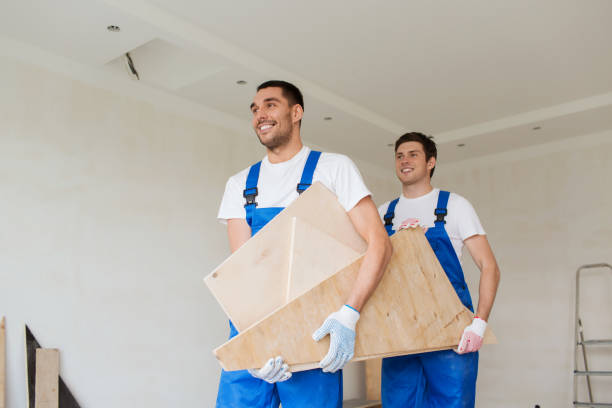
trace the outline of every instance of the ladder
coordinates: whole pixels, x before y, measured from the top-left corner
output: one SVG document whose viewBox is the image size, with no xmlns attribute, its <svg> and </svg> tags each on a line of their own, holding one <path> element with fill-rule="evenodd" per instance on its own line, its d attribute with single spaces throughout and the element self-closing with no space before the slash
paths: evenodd
<svg viewBox="0 0 612 408">
<path fill-rule="evenodd" d="M 589 370 L 586 352 L 586 347 L 608 346 L 612 346 L 612 339 L 597 339 L 585 340 L 583 330 L 582 323 L 579 312 L 580 277 L 583 270 L 597 268 L 605 268 L 612 273 L 612 265 L 605 263 L 589 264 L 579 267 L 576 272 L 575 318 L 575 335 L 573 385 L 573 404 L 577 407 L 612 407 L 612 403 L 594 402 L 593 400 L 590 376 L 612 376 L 612 371 L 595 371 Z M 581 402 L 577 400 L 578 377 L 586 376 L 586 379 L 589 401 Z M 581 350 L 582 357 L 584 364 L 584 370 L 578 370 L 578 361 L 579 347 Z"/>
</svg>

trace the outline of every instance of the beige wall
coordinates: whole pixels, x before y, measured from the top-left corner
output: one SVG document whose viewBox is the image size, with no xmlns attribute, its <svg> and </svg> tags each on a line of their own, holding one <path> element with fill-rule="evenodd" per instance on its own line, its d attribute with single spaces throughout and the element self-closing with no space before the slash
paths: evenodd
<svg viewBox="0 0 612 408">
<path fill-rule="evenodd" d="M 227 320 L 201 280 L 228 255 L 225 231 L 215 218 L 227 177 L 262 157 L 264 153 L 248 126 L 242 134 L 235 134 L 131 98 L 96 88 L 38 68 L 2 58 L 0 62 L 0 240 L 0 315 L 6 314 L 8 329 L 8 402 L 10 407 L 25 407 L 23 324 L 27 322 L 42 345 L 61 349 L 61 373 L 84 407 L 186 407 L 214 405 L 220 369 L 210 350 L 226 341 Z M 363 376 L 357 364 L 345 373 L 345 398 L 363 396 Z M 384 173 L 370 166 L 364 173 L 367 182 L 379 192 Z"/>
<path fill-rule="evenodd" d="M 474 205 L 486 230 L 502 271 L 501 284 L 490 322 L 501 342 L 481 352 L 478 398 L 478 407 L 532 407 L 537 403 L 544 407 L 571 407 L 571 387 L 573 364 L 574 283 L 576 269 L 582 264 L 603 262 L 612 263 L 612 218 L 610 214 L 612 199 L 611 179 L 612 175 L 612 132 L 601 133 L 462 163 L 445 165 L 441 157 L 434 180 L 438 186 L 451 189 L 467 197 Z M 612 274 L 595 271 L 586 275 L 582 294 L 586 338 L 612 338 Z M 593 359 L 591 369 L 612 370 L 612 347 L 595 350 L 588 355 Z M 595 397 L 612 402 L 612 378 L 605 377 L 593 380 Z M 464 262 L 471 292 L 476 298 L 478 273 L 472 262 Z"/>
<path fill-rule="evenodd" d="M 226 339 L 226 318 L 201 281 L 203 276 L 228 255 L 224 229 L 214 219 L 226 178 L 264 154 L 249 129 L 238 135 L 134 99 L 91 87 L 50 72 L 5 59 L 0 59 L 0 280 L 0 313 L 8 316 L 8 406 L 25 407 L 22 324 L 27 322 L 44 346 L 61 348 L 61 373 L 85 407 L 117 407 L 212 406 L 216 392 L 219 368 L 210 351 Z M 441 157 L 433 184 L 462 194 L 476 206 L 502 268 L 502 283 L 491 321 L 501 343 L 482 351 L 478 393 L 479 407 L 569 406 L 572 364 L 574 271 L 580 264 L 611 260 L 612 221 L 609 214 L 612 132 L 466 162 L 446 165 Z M 612 337 L 611 301 L 612 283 L 592 275 L 584 296 L 592 321 L 586 323 L 587 336 Z M 400 192 L 391 167 L 384 169 L 357 161 L 378 205 Z M 345 398 L 363 396 L 363 375 L 357 364 L 345 371 Z M 477 273 L 471 261 L 464 261 L 471 291 L 476 297 Z M 599 396 L 611 399 L 609 383 L 598 381 L 593 384 Z"/>
</svg>

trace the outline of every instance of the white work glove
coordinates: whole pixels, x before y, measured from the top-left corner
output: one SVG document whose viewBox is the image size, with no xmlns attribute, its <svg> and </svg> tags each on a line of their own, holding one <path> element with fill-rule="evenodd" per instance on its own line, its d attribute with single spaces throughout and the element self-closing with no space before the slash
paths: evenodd
<svg viewBox="0 0 612 408">
<path fill-rule="evenodd" d="M 321 326 L 312 336 L 315 341 L 319 341 L 328 334 L 330 335 L 330 345 L 328 353 L 319 363 L 324 372 L 329 372 L 333 373 L 342 368 L 354 356 L 355 337 L 356 335 L 355 330 L 356 324 L 360 317 L 360 313 L 351 307 L 345 305 L 339 310 L 329 315 Z"/>
<path fill-rule="evenodd" d="M 464 329 L 463 333 L 458 346 L 457 350 L 454 350 L 459 354 L 461 354 L 478 351 L 482 346 L 484 334 L 486 329 L 487 323 L 486 321 L 476 316 L 475 316 L 472 323 Z"/>
<path fill-rule="evenodd" d="M 282 382 L 288 380 L 292 375 L 287 364 L 283 362 L 283 358 L 279 356 L 275 358 L 271 358 L 260 370 L 254 369 L 249 369 L 248 372 L 254 377 L 265 381 L 272 384 L 278 382 Z"/>
</svg>

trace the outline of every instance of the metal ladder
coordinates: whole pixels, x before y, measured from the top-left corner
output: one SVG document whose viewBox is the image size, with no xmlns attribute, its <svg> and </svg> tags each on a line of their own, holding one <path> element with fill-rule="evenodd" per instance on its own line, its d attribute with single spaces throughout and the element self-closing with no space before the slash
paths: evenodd
<svg viewBox="0 0 612 408">
<path fill-rule="evenodd" d="M 612 274 L 612 265 L 605 263 L 593 264 L 584 265 L 578 268 L 576 274 L 575 319 L 575 337 L 573 383 L 573 402 L 574 406 L 585 407 L 612 407 L 612 402 L 609 403 L 593 402 L 592 392 L 590 378 L 592 376 L 612 376 L 612 371 L 593 371 L 589 370 L 586 352 L 586 346 L 612 346 L 612 339 L 588 340 L 584 339 L 582 324 L 579 313 L 580 276 L 582 271 L 586 269 L 599 268 L 607 268 Z M 589 400 L 588 402 L 581 402 L 577 401 L 578 376 L 586 376 L 587 385 Z M 581 348 L 584 367 L 582 371 L 578 369 L 578 349 Z"/>
</svg>

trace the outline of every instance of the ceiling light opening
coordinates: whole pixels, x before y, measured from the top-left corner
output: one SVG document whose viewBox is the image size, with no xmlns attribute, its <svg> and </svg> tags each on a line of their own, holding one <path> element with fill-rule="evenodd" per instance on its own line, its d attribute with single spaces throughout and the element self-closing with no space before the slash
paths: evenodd
<svg viewBox="0 0 612 408">
<path fill-rule="evenodd" d="M 465 143 L 461 143 L 457 144 L 457 147 L 464 147 L 465 145 Z"/>
<path fill-rule="evenodd" d="M 333 118 L 331 116 L 327 116 L 323 118 L 325 121 L 331 121 Z"/>
<path fill-rule="evenodd" d="M 107 25 L 107 30 L 111 32 L 118 32 L 120 31 L 120 27 L 115 25 L 109 25 L 108 27 Z"/>
<path fill-rule="evenodd" d="M 238 80 L 237 79 L 236 84 L 241 85 L 246 85 L 247 83 L 247 81 L 243 80 Z"/>
<path fill-rule="evenodd" d="M 533 130 L 540 130 L 541 128 L 541 126 L 536 126 L 531 129 Z"/>
</svg>

